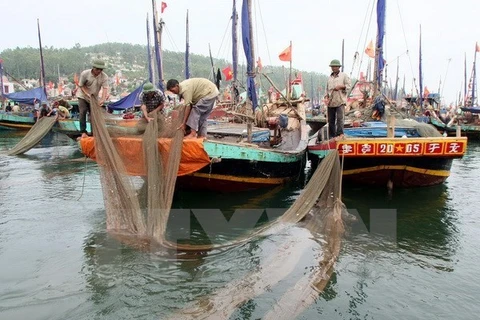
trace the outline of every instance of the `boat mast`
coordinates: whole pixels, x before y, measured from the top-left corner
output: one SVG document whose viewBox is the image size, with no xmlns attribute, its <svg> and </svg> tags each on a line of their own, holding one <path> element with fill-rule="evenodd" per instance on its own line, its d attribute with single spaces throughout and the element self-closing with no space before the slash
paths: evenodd
<svg viewBox="0 0 480 320">
<path fill-rule="evenodd" d="M 419 98 L 420 112 L 423 113 L 423 101 L 425 97 L 422 95 L 424 95 L 423 88 L 423 83 L 422 64 L 422 43 L 421 39 L 422 39 L 421 29 L 421 25 L 420 24 L 420 28 L 419 47 Z"/>
<path fill-rule="evenodd" d="M 238 15 L 236 7 L 236 0 L 233 0 L 232 24 L 232 58 L 233 70 L 232 93 L 232 100 L 235 105 L 238 100 L 237 92 L 238 68 L 238 37 L 237 33 L 238 27 Z"/>
<path fill-rule="evenodd" d="M 476 43 L 474 57 L 473 67 L 472 78 L 473 76 L 472 83 L 472 107 L 475 106 L 475 100 L 476 82 L 476 59 L 477 51 L 479 51 L 480 47 L 479 49 L 478 43 Z"/>
<path fill-rule="evenodd" d="M 252 17 L 251 6 L 252 0 L 243 0 L 242 11 L 242 37 L 244 50 L 247 62 L 247 93 L 248 99 L 252 104 L 253 111 L 255 110 L 258 104 L 257 100 L 255 84 L 254 55 L 253 38 Z"/>
<path fill-rule="evenodd" d="M 148 64 L 149 78 L 149 82 L 154 83 L 154 76 L 153 65 L 154 63 L 151 49 L 150 34 L 150 27 L 149 23 L 148 14 L 147 15 L 146 21 L 147 37 L 147 50 Z"/>
<path fill-rule="evenodd" d="M 377 0 L 377 28 L 376 47 L 375 54 L 374 77 L 374 96 L 379 95 L 383 76 L 384 61 L 383 56 L 383 42 L 385 31 L 385 14 L 386 0 Z"/>
<path fill-rule="evenodd" d="M 45 96 L 47 96 L 45 78 L 45 72 L 44 63 L 42 46 L 40 30 L 39 19 L 37 19 L 37 26 L 38 32 L 39 46 L 40 58 L 41 66 L 40 85 L 44 90 Z"/>
<path fill-rule="evenodd" d="M 3 59 L 0 58 L 0 82 L 1 92 L 0 101 L 2 102 L 2 106 L 5 100 L 4 93 L 3 73 Z"/>
<path fill-rule="evenodd" d="M 162 34 L 164 22 L 162 18 L 158 19 L 158 13 L 156 8 L 156 4 L 155 0 L 152 0 L 153 14 L 153 19 L 155 35 L 154 40 L 155 38 L 155 54 L 157 67 L 158 77 L 158 88 L 164 91 L 163 65 L 161 56 L 162 40 Z"/>
<path fill-rule="evenodd" d="M 188 11 L 187 9 L 186 18 L 186 40 L 185 59 L 185 79 L 189 79 L 190 78 L 189 61 L 189 18 Z"/>
<path fill-rule="evenodd" d="M 216 81 L 216 76 L 214 64 L 213 58 L 212 56 L 210 42 L 209 45 L 209 54 L 212 70 L 212 77 L 214 84 Z"/>
<path fill-rule="evenodd" d="M 398 97 L 398 90 L 399 74 L 399 57 L 397 57 L 397 65 L 396 76 L 395 87 L 394 91 L 393 100 L 396 101 Z"/>
<path fill-rule="evenodd" d="M 465 52 L 464 63 L 464 96 L 463 94 L 464 99 L 463 104 L 465 106 L 467 106 L 467 93 L 468 95 L 467 86 L 467 69 L 466 54 Z"/>
</svg>

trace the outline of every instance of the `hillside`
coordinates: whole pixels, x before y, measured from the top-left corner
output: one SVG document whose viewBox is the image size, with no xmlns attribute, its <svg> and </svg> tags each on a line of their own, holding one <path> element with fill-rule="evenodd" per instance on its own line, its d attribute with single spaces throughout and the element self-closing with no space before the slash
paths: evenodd
<svg viewBox="0 0 480 320">
<path fill-rule="evenodd" d="M 106 43 L 82 48 L 79 44 L 70 49 L 49 47 L 43 49 L 46 77 L 46 81 L 57 82 L 59 75 L 67 78 L 73 83 L 74 74 L 89 68 L 92 60 L 96 58 L 103 58 L 107 63 L 106 73 L 111 76 L 120 71 L 124 77 L 130 80 L 142 80 L 148 77 L 147 51 L 146 46 L 123 43 Z M 30 47 L 22 48 L 18 47 L 14 49 L 6 49 L 0 53 L 0 57 L 4 62 L 4 70 L 12 77 L 16 79 L 38 79 L 40 74 L 39 49 Z M 165 79 L 175 78 L 180 80 L 184 78 L 184 52 L 163 51 L 164 75 Z M 205 56 L 190 54 L 190 69 L 191 77 L 202 77 L 211 78 L 212 70 L 210 58 Z M 317 91 L 319 87 L 324 88 L 327 76 L 313 72 L 301 71 L 304 80 L 305 90 L 310 97 L 313 89 Z M 264 66 L 264 70 L 280 89 L 284 87 L 285 79 L 283 68 L 276 66 Z M 214 59 L 215 68 L 223 68 L 229 65 L 228 61 Z M 239 80 L 243 83 L 245 71 L 244 66 L 239 66 Z M 264 78 L 260 79 L 264 88 L 268 89 L 269 85 Z"/>
</svg>

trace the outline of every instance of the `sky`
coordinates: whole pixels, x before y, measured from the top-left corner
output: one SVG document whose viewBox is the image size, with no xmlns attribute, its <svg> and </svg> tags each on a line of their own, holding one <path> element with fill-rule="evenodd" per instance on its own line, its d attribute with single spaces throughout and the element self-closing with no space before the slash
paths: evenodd
<svg viewBox="0 0 480 320">
<path fill-rule="evenodd" d="M 292 64 L 295 69 L 327 74 L 331 71 L 328 66 L 331 59 L 341 59 L 344 40 L 344 71 L 358 78 L 361 63 L 361 70 L 365 71 L 369 59 L 363 52 L 368 43 L 376 37 L 375 0 L 253 0 L 255 56 L 261 58 L 263 65 L 283 65 L 288 69 L 288 63 L 278 60 L 278 54 L 292 42 Z M 387 82 L 395 83 L 398 57 L 400 88 L 405 76 L 407 93 L 413 86 L 413 78 L 418 79 L 420 25 L 422 32 L 422 48 L 423 82 L 430 92 L 441 92 L 445 103 L 455 102 L 463 87 L 464 79 L 464 60 L 466 54 L 468 79 L 471 73 L 476 42 L 480 40 L 477 16 L 480 12 L 480 0 L 439 1 L 427 0 L 387 0 L 385 47 L 385 59 L 387 63 Z M 0 0 L 3 29 L 0 50 L 19 47 L 38 47 L 37 28 L 37 18 L 40 22 L 43 47 L 72 48 L 76 43 L 85 46 L 108 42 L 118 42 L 147 45 L 145 20 L 147 16 L 152 17 L 152 0 L 84 0 L 80 1 L 62 0 Z M 210 46 L 214 58 L 231 60 L 231 26 L 232 0 L 165 0 L 167 7 L 162 15 L 165 22 L 163 49 L 174 51 L 185 51 L 185 17 L 188 9 L 190 24 L 190 52 L 197 54 L 208 55 Z M 240 63 L 245 61 L 243 51 L 239 51 Z M 356 64 L 353 58 L 356 51 L 360 54 Z M 237 0 L 237 7 L 240 12 L 242 0 Z M 159 11 L 161 1 L 156 2 Z"/>
</svg>

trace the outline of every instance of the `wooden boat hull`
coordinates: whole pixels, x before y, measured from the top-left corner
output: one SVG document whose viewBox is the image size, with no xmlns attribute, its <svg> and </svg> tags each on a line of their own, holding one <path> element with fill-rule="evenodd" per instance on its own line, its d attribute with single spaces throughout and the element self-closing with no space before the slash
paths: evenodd
<svg viewBox="0 0 480 320">
<path fill-rule="evenodd" d="M 480 125 L 467 124 L 463 124 L 460 126 L 461 130 L 461 135 L 466 137 L 472 140 L 480 140 Z M 439 132 L 443 133 L 447 133 L 448 136 L 455 136 L 457 129 L 457 125 L 448 126 L 444 123 L 433 117 L 430 117 L 430 123 L 436 127 Z"/>
<path fill-rule="evenodd" d="M 314 133 L 318 131 L 327 124 L 327 119 L 323 116 L 319 115 L 317 116 L 311 116 L 306 118 L 306 122 L 310 128 L 312 133 Z"/>
<path fill-rule="evenodd" d="M 0 128 L 4 129 L 23 130 L 29 130 L 35 123 L 32 113 L 22 113 L 18 114 L 7 112 L 0 112 Z"/>
<path fill-rule="evenodd" d="M 343 177 L 344 182 L 370 186 L 385 186 L 392 182 L 394 187 L 417 187 L 435 185 L 443 183 L 449 176 L 453 159 L 462 157 L 466 150 L 467 138 L 461 137 L 459 138 L 410 138 L 406 139 L 386 138 L 347 139 L 336 142 L 332 141 L 320 145 L 316 144 L 309 145 L 309 158 L 314 166 L 331 150 L 337 148 L 344 160 Z"/>
<path fill-rule="evenodd" d="M 190 175 L 180 177 L 177 181 L 179 187 L 186 189 L 205 190 L 224 192 L 228 192 L 243 191 L 284 184 L 288 181 L 298 178 L 305 166 L 306 152 L 295 154 L 271 154 L 274 153 L 264 150 L 260 150 L 257 154 L 250 152 L 243 153 L 244 157 L 228 158 L 212 157 L 212 146 L 208 146 L 209 142 L 204 142 L 205 149 L 211 158 L 211 164 Z M 230 150 L 235 152 L 242 153 L 244 150 Z M 228 146 L 232 149 L 236 149 L 235 146 Z M 218 143 L 213 148 L 219 148 Z M 275 159 L 279 161 L 272 161 Z"/>
<path fill-rule="evenodd" d="M 78 119 L 64 119 L 62 120 L 58 120 L 56 124 L 52 130 L 55 132 L 62 133 L 68 136 L 73 139 L 75 139 L 81 136 L 80 127 L 80 123 Z M 111 119 L 111 121 L 106 120 L 108 128 L 113 132 L 111 133 L 120 132 L 123 134 L 135 134 L 135 127 L 139 120 L 137 119 Z M 90 122 L 87 121 L 86 126 L 87 133 L 91 133 L 91 127 Z"/>
<path fill-rule="evenodd" d="M 305 166 L 306 150 L 298 153 L 291 153 L 258 148 L 254 149 L 238 145 L 205 141 L 197 139 L 184 140 L 184 144 L 177 186 L 184 189 L 211 190 L 226 192 L 242 191 L 283 184 L 287 181 L 297 178 Z M 142 176 L 146 174 L 143 161 L 141 137 L 120 137 L 113 140 L 125 164 L 128 174 Z M 93 136 L 80 140 L 80 146 L 84 154 L 95 160 L 96 156 Z M 170 139 L 159 139 L 159 150 L 163 152 L 168 151 Z"/>
</svg>

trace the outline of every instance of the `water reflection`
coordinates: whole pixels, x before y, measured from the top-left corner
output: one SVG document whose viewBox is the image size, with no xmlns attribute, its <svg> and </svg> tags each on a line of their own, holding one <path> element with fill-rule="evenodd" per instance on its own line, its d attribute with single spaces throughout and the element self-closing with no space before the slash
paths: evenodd
<svg viewBox="0 0 480 320">
<path fill-rule="evenodd" d="M 360 220 L 351 224 L 350 245 L 370 250 L 375 248 L 379 250 L 407 253 L 409 257 L 424 266 L 452 272 L 453 264 L 452 258 L 458 245 L 457 212 L 449 202 L 449 189 L 445 184 L 426 188 L 395 190 L 392 198 L 388 199 L 385 191 L 378 189 L 365 190 L 361 189 L 350 189 L 344 190 L 344 199 L 347 206 L 350 210 L 354 209 L 359 212 Z M 386 221 L 385 224 L 396 224 L 396 240 L 374 235 L 367 236 L 371 230 L 370 211 L 373 209 L 396 210 L 396 221 Z"/>
</svg>

